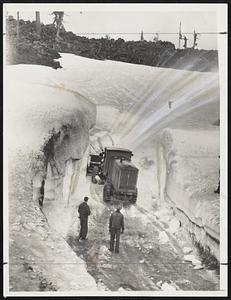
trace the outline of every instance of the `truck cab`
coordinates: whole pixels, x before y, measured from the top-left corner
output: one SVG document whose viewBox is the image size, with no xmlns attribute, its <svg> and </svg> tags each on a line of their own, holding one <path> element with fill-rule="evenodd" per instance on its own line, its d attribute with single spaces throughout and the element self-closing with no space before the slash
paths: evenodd
<svg viewBox="0 0 231 300">
<path fill-rule="evenodd" d="M 102 172 L 105 178 L 104 193 L 104 201 L 110 201 L 111 197 L 124 201 L 128 200 L 128 202 L 135 203 L 137 199 L 137 186 L 138 170 L 135 166 L 131 161 L 133 155 L 131 150 L 120 148 L 109 147 L 105 149 L 105 153 L 104 162 L 102 168 Z"/>
<path fill-rule="evenodd" d="M 132 203 L 135 203 L 137 199 L 137 190 L 138 168 L 132 163 L 131 159 L 133 155 L 131 150 L 123 148 L 111 147 L 106 147 L 104 151 L 99 154 L 101 155 L 90 155 L 90 160 L 87 167 L 87 175 L 92 175 L 92 183 L 97 183 L 96 177 L 97 174 L 100 179 L 98 182 L 100 184 L 104 184 L 103 195 L 103 200 L 106 202 L 110 201 L 112 198 L 124 201 L 128 201 Z"/>
<path fill-rule="evenodd" d="M 128 149 L 112 147 L 107 147 L 105 148 L 104 157 L 104 161 L 102 167 L 102 172 L 104 176 L 109 177 L 107 176 L 111 177 L 113 165 L 112 164 L 114 159 L 124 159 L 128 161 L 131 161 L 131 157 L 133 156 L 132 151 L 128 150 Z"/>
</svg>

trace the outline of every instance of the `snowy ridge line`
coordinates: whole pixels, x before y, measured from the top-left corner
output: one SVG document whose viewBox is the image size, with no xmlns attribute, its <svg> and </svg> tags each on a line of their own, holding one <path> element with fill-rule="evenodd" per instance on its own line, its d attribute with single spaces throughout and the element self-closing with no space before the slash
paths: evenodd
<svg viewBox="0 0 231 300">
<path fill-rule="evenodd" d="M 35 82 L 31 82 L 29 81 L 30 84 L 36 85 L 44 87 L 44 86 L 47 87 L 51 88 L 58 89 L 61 91 L 65 91 L 70 93 L 73 94 L 78 97 L 78 100 L 82 100 L 90 102 L 88 103 L 90 104 L 95 104 L 95 102 L 88 97 L 82 94 L 76 90 L 73 90 L 69 88 L 65 87 L 65 83 L 60 82 L 52 84 L 43 83 Z M 6 66 L 10 69 L 8 70 L 15 68 L 15 66 Z"/>
<path fill-rule="evenodd" d="M 61 84 L 59 85 L 50 85 L 50 87 L 57 88 L 59 88 L 68 92 L 72 93 L 79 98 L 79 97 L 84 99 L 80 99 L 82 100 L 86 100 L 91 104 L 95 104 L 95 102 L 90 99 L 91 98 L 85 96 L 79 92 L 78 91 L 67 88 L 66 88 Z"/>
</svg>

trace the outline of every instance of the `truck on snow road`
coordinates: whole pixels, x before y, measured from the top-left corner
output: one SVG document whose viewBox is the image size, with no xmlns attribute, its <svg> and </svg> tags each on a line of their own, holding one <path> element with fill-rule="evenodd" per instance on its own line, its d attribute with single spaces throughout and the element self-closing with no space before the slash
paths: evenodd
<svg viewBox="0 0 231 300">
<path fill-rule="evenodd" d="M 100 183 L 104 184 L 103 195 L 103 200 L 106 202 L 110 201 L 112 198 L 132 203 L 135 203 L 137 199 L 137 190 L 138 168 L 132 163 L 131 159 L 133 155 L 131 151 L 127 149 L 112 147 L 106 147 L 104 151 L 98 155 L 90 155 L 90 159 L 87 166 L 87 175 L 92 175 L 92 182 L 97 183 L 96 176 L 100 177 Z"/>
</svg>

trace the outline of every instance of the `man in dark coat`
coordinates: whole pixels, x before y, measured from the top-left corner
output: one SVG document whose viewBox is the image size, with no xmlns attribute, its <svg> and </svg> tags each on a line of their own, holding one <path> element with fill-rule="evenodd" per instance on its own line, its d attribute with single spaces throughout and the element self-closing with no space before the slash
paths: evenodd
<svg viewBox="0 0 231 300">
<path fill-rule="evenodd" d="M 44 196 L 44 191 L 45 181 L 43 178 L 42 182 L 39 193 L 40 193 L 39 196 L 39 204 L 42 208 L 43 204 Z"/>
<path fill-rule="evenodd" d="M 109 249 L 112 253 L 114 250 L 114 241 L 116 238 L 115 253 L 119 253 L 119 247 L 120 237 L 120 233 L 123 233 L 124 231 L 124 217 L 122 213 L 120 212 L 121 208 L 122 207 L 118 207 L 115 212 L 112 213 L 110 217 L 109 224 L 109 231 L 111 236 L 110 239 L 110 247 Z"/>
<path fill-rule="evenodd" d="M 87 235 L 88 229 L 88 216 L 91 214 L 90 209 L 87 203 L 88 201 L 88 197 L 84 197 L 84 202 L 83 202 L 79 205 L 78 212 L 79 212 L 80 224 L 81 228 L 80 229 L 79 240 L 85 240 Z"/>
</svg>

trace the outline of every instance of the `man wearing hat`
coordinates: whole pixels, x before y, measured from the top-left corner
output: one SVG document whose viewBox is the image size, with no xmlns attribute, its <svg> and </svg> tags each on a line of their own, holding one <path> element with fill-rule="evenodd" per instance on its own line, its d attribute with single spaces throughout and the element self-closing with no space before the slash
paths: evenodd
<svg viewBox="0 0 231 300">
<path fill-rule="evenodd" d="M 78 209 L 80 221 L 80 229 L 79 240 L 85 240 L 87 235 L 88 229 L 88 217 L 90 214 L 90 209 L 87 203 L 88 201 L 88 197 L 84 197 L 84 202 L 80 204 Z"/>
<path fill-rule="evenodd" d="M 115 253 L 119 253 L 119 247 L 120 237 L 120 233 L 123 233 L 124 231 L 124 217 L 122 213 L 120 211 L 122 207 L 120 206 L 118 206 L 115 212 L 112 213 L 110 217 L 109 224 L 110 240 L 110 247 L 109 249 L 112 253 L 114 250 L 114 242 L 116 238 Z"/>
</svg>

